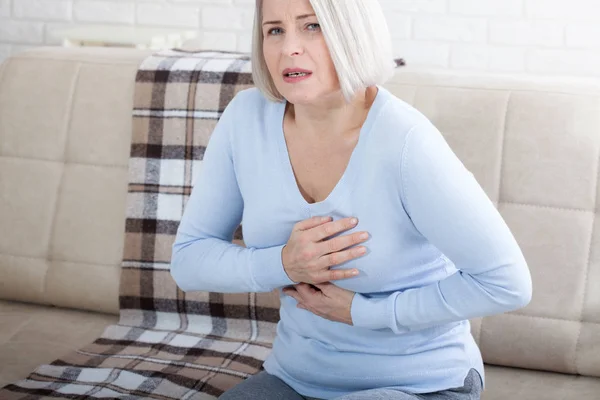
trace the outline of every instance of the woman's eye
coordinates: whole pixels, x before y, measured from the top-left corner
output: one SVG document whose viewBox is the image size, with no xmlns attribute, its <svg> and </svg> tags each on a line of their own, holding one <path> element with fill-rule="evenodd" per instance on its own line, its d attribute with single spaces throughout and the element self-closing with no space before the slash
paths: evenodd
<svg viewBox="0 0 600 400">
<path fill-rule="evenodd" d="M 307 28 L 312 31 L 315 31 L 320 29 L 320 24 L 317 23 L 307 24 Z"/>
<path fill-rule="evenodd" d="M 278 35 L 280 33 L 281 29 L 279 28 L 273 28 L 269 30 L 268 30 L 267 34 L 270 35 Z"/>
</svg>

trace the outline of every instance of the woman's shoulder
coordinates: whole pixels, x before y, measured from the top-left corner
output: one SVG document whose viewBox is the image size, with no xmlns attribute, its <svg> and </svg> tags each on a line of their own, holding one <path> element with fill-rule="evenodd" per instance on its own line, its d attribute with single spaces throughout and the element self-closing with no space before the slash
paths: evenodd
<svg viewBox="0 0 600 400">
<path fill-rule="evenodd" d="M 243 89 L 237 92 L 232 99 L 229 104 L 234 106 L 238 110 L 254 110 L 257 108 L 264 108 L 268 103 L 267 99 L 258 88 L 254 87 Z"/>
<path fill-rule="evenodd" d="M 383 93 L 386 101 L 382 111 L 378 117 L 378 119 L 382 126 L 386 127 L 394 134 L 403 136 L 407 134 L 416 127 L 426 125 L 432 123 L 425 114 L 409 103 L 384 87 Z"/>
<path fill-rule="evenodd" d="M 382 95 L 384 102 L 377 113 L 373 129 L 373 135 L 385 146 L 390 146 L 390 151 L 403 148 L 407 138 L 412 132 L 421 127 L 432 126 L 431 121 L 420 111 L 416 108 L 387 89 L 383 88 Z"/>
<path fill-rule="evenodd" d="M 441 130 L 436 126 L 435 121 L 430 119 L 426 114 L 407 102 L 392 94 L 390 100 L 387 105 L 386 113 L 382 113 L 382 124 L 386 128 L 382 129 L 386 134 L 385 141 L 394 143 L 394 149 L 399 150 L 400 155 L 399 159 L 405 159 L 407 153 L 413 154 L 410 160 L 417 160 L 422 163 L 434 159 L 438 162 L 442 160 L 447 160 L 449 156 L 454 156 L 454 154 Z"/>
<path fill-rule="evenodd" d="M 237 92 L 227 106 L 223 114 L 228 122 L 227 123 L 230 128 L 230 139 L 234 147 L 244 149 L 252 148 L 258 143 L 259 145 L 265 141 L 269 132 L 269 128 L 274 114 L 272 106 L 274 103 L 267 99 L 258 88 L 250 87 Z"/>
</svg>

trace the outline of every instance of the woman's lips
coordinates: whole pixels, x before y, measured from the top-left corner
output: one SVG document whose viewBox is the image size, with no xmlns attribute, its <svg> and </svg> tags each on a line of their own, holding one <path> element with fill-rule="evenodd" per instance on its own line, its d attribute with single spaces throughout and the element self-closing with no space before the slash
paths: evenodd
<svg viewBox="0 0 600 400">
<path fill-rule="evenodd" d="M 283 76 L 283 80 L 287 83 L 295 83 L 303 81 L 311 77 L 312 75 L 312 73 L 306 73 L 306 75 L 292 76 L 285 75 Z"/>
</svg>

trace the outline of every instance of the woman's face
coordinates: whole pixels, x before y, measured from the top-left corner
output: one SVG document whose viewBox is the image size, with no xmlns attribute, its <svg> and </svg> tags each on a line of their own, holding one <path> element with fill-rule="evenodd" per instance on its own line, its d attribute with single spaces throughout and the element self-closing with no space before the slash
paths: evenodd
<svg viewBox="0 0 600 400">
<path fill-rule="evenodd" d="M 264 36 L 263 45 L 263 53 L 268 69 L 276 87 L 286 100 L 294 104 L 309 104 L 326 99 L 329 94 L 339 94 L 340 87 L 338 77 L 327 46 L 313 9 L 309 0 L 263 0 L 263 12 L 262 31 Z M 294 71 L 300 72 L 301 75 L 289 74 Z"/>
</svg>

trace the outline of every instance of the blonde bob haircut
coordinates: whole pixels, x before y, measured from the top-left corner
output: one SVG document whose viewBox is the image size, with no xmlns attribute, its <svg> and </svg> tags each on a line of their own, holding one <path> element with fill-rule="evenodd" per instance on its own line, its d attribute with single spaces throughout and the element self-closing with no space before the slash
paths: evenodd
<svg viewBox="0 0 600 400">
<path fill-rule="evenodd" d="M 320 25 L 339 79 L 341 90 L 347 102 L 350 102 L 358 90 L 371 86 L 385 83 L 394 73 L 395 63 L 393 59 L 391 39 L 386 20 L 378 0 L 309 0 Z M 264 0 L 256 0 L 255 16 L 252 43 L 252 73 L 254 84 L 270 101 L 281 102 L 285 99 L 276 88 L 265 61 L 263 51 L 262 6 Z"/>
</svg>

